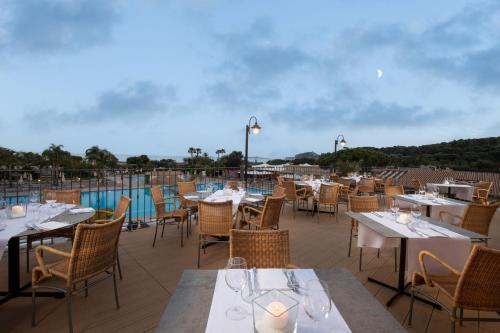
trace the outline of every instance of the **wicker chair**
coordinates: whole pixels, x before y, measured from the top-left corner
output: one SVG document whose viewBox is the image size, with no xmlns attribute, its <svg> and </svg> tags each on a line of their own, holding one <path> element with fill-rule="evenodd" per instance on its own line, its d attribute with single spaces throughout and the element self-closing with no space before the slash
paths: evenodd
<svg viewBox="0 0 500 333">
<path fill-rule="evenodd" d="M 313 196 L 311 189 L 305 187 L 300 189 L 296 189 L 295 181 L 283 181 L 283 186 L 285 190 L 285 202 L 291 202 L 293 207 L 294 217 L 295 219 L 298 202 L 306 202 L 308 208 L 309 198 Z"/>
<path fill-rule="evenodd" d="M 197 212 L 197 206 L 198 208 L 197 202 L 185 199 L 185 195 L 189 193 L 192 193 L 197 191 L 197 189 L 195 181 L 190 181 L 186 182 L 177 182 L 178 191 L 180 202 L 180 207 L 185 210 L 189 210 L 190 212 L 195 213 Z"/>
<path fill-rule="evenodd" d="M 281 186 L 278 185 L 274 187 L 272 192 L 272 196 L 275 197 L 285 196 L 285 188 Z"/>
<path fill-rule="evenodd" d="M 339 183 L 340 179 L 340 177 L 339 176 L 335 174 L 331 174 L 330 177 L 330 181 L 334 182 L 335 183 Z"/>
<path fill-rule="evenodd" d="M 239 189 L 240 183 L 239 181 L 231 180 L 227 182 L 229 188 L 232 190 L 238 191 Z"/>
<path fill-rule="evenodd" d="M 277 181 L 277 182 L 279 186 L 283 186 L 284 177 L 282 176 L 278 176 L 276 177 Z"/>
<path fill-rule="evenodd" d="M 461 326 L 463 321 L 479 321 L 500 322 L 500 318 L 480 318 L 479 315 L 469 318 L 463 318 L 463 310 L 484 311 L 497 312 L 500 316 L 500 251 L 475 245 L 462 271 L 457 270 L 436 256 L 427 251 L 420 251 L 419 258 L 421 272 L 415 272 L 413 276 L 410 309 L 408 320 L 409 327 L 412 323 L 413 305 L 415 295 L 422 294 L 439 304 L 439 301 L 423 291 L 420 286 L 434 287 L 439 289 L 439 295 L 445 294 L 451 301 L 451 309 L 447 309 L 443 304 L 441 304 L 450 314 L 451 327 L 450 332 L 454 333 L 457 319 L 457 309 L 459 309 L 459 315 L 458 320 Z M 435 275 L 429 275 L 424 261 L 426 256 L 440 264 L 451 273 L 445 276 Z"/>
<path fill-rule="evenodd" d="M 33 248 L 32 243 L 39 240 L 43 246 L 43 240 L 49 238 L 54 239 L 52 238 L 58 237 L 72 239 L 74 235 L 74 226 L 69 226 L 69 227 L 57 229 L 52 231 L 47 231 L 41 234 L 27 235 L 26 256 L 26 268 L 28 273 L 30 269 L 30 250 Z M 42 202 L 46 203 L 47 200 L 55 200 L 60 203 L 81 205 L 81 192 L 79 189 L 71 190 L 62 190 L 44 189 L 42 192 Z"/>
<path fill-rule="evenodd" d="M 67 300 L 68 321 L 69 331 L 73 333 L 72 316 L 72 296 L 78 292 L 85 290 L 85 295 L 88 296 L 88 287 L 108 277 L 112 277 L 113 279 L 116 307 L 119 308 L 119 304 L 116 281 L 116 249 L 125 214 L 112 222 L 100 224 L 79 224 L 76 229 L 74 240 L 71 252 L 66 252 L 44 245 L 38 246 L 35 253 L 38 264 L 32 271 L 32 325 L 36 326 L 36 295 L 38 290 L 42 288 L 56 289 L 64 292 Z M 53 278 L 65 280 L 65 288 L 58 288 L 40 284 L 44 279 Z M 55 263 L 47 264 L 42 255 L 43 251 L 66 258 Z M 100 278 L 89 285 L 88 280 L 99 277 Z M 77 284 L 84 282 L 83 288 L 77 289 Z"/>
<path fill-rule="evenodd" d="M 332 211 L 331 209 L 333 205 L 336 222 L 338 222 L 338 208 L 340 192 L 340 184 L 321 184 L 320 186 L 319 197 L 313 197 L 313 202 L 317 207 L 318 212 L 317 217 L 318 224 L 320 220 L 320 208 L 322 204 L 330 207 L 330 215 Z"/>
<path fill-rule="evenodd" d="M 244 206 L 243 211 L 243 215 L 245 223 L 249 226 L 254 225 L 258 229 L 279 229 L 279 222 L 281 210 L 284 200 L 284 195 L 279 197 L 267 197 L 263 209 L 261 210 L 255 208 L 250 206 Z"/>
<path fill-rule="evenodd" d="M 451 213 L 447 211 L 440 211 L 439 216 L 440 220 L 444 222 L 450 217 L 459 221 L 458 226 L 465 229 L 478 233 L 482 235 L 488 236 L 491 222 L 496 211 L 500 204 L 486 205 L 471 203 L 466 207 L 466 209 L 463 216 L 459 216 Z M 480 241 L 484 242 L 487 246 L 487 238 Z"/>
<path fill-rule="evenodd" d="M 390 208 L 392 205 L 395 196 L 398 195 L 404 195 L 404 189 L 402 185 L 396 185 L 392 186 L 385 186 L 384 189 L 384 203 L 386 208 Z M 409 207 L 400 207 L 399 210 L 402 211 L 409 211 L 412 209 Z"/>
<path fill-rule="evenodd" d="M 350 196 L 349 199 L 348 210 L 352 212 L 364 212 L 379 211 L 379 202 L 378 197 L 374 195 L 375 196 Z M 350 257 L 351 254 L 352 240 L 353 237 L 357 237 L 358 221 L 351 219 L 351 226 L 349 243 L 348 256 Z M 363 248 L 361 246 L 360 248 L 359 267 L 360 272 L 362 268 L 362 252 Z M 397 247 L 394 247 L 395 253 L 395 258 L 394 262 L 396 271 L 397 265 Z M 380 249 L 378 249 L 377 255 L 378 257 L 380 253 Z"/>
<path fill-rule="evenodd" d="M 361 179 L 358 185 L 359 186 L 358 189 L 359 193 L 363 193 L 370 194 L 375 193 L 375 180 L 373 179 L 368 179 L 362 178 L 364 179 Z"/>
<path fill-rule="evenodd" d="M 98 224 L 107 223 L 123 215 L 126 216 L 131 200 L 130 198 L 122 195 L 121 194 L 119 202 L 114 211 L 105 210 L 100 212 L 100 219 L 91 218 L 89 223 Z M 123 278 L 122 273 L 118 250 L 118 247 L 116 257 L 117 261 L 117 265 L 120 281 Z M 106 211 L 107 216 L 103 216 Z"/>
<path fill-rule="evenodd" d="M 339 203 L 341 203 L 348 204 L 349 200 L 349 197 L 354 195 L 358 195 L 358 186 L 350 187 L 350 185 L 346 186 L 341 184 L 340 189 L 340 198 Z"/>
<path fill-rule="evenodd" d="M 494 182 L 490 182 L 480 181 L 474 189 L 473 198 L 474 201 L 481 202 L 479 203 L 485 204 L 488 202 L 489 194 L 492 188 Z"/>
<path fill-rule="evenodd" d="M 233 225 L 232 206 L 232 201 L 218 202 L 210 202 L 200 201 L 198 203 L 199 217 L 199 234 L 197 267 L 200 268 L 200 254 L 202 247 L 205 254 L 206 248 L 207 237 L 215 238 L 209 242 L 215 242 L 228 243 L 228 241 L 220 238 L 229 237 L 229 232 Z"/>
<path fill-rule="evenodd" d="M 414 192 L 416 193 L 420 190 L 424 188 L 424 187 L 421 181 L 417 179 L 412 179 L 411 182 L 412 183 Z"/>
<path fill-rule="evenodd" d="M 289 234 L 289 230 L 274 230 L 260 231 L 238 230 L 234 229 L 230 231 L 230 257 L 242 257 L 246 260 L 248 267 L 265 268 L 283 268 L 292 267 L 290 263 Z"/>
<path fill-rule="evenodd" d="M 153 186 L 150 190 L 154 205 L 155 209 L 155 215 L 156 225 L 153 243 L 153 248 L 155 245 L 156 239 L 159 225 L 162 224 L 162 231 L 161 236 L 163 239 L 165 225 L 170 224 L 168 225 L 176 224 L 181 227 L 180 233 L 181 243 L 181 247 L 183 247 L 183 229 L 184 223 L 188 217 L 185 209 L 181 208 L 177 209 L 177 197 L 172 196 L 165 198 L 162 191 L 160 186 Z M 165 205 L 170 205 L 174 207 L 174 209 L 170 211 L 166 211 Z M 186 234 L 188 238 L 188 231 L 189 227 L 186 227 Z M 171 222 L 172 219 L 175 222 Z"/>
</svg>

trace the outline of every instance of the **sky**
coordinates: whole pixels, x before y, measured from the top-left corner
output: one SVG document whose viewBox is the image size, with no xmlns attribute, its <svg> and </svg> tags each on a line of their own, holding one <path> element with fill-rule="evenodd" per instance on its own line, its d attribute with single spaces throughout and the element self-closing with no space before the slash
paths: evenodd
<svg viewBox="0 0 500 333">
<path fill-rule="evenodd" d="M 388 0 L 310 1 L 124 0 L 0 0 L 0 146 L 18 150 L 40 152 L 52 143 L 61 144 L 74 154 L 80 154 L 94 144 L 118 154 L 174 156 L 187 155 L 188 147 L 198 147 L 213 156 L 217 149 L 244 151 L 245 127 L 251 116 L 256 116 L 262 128 L 262 133 L 250 137 L 250 156 L 279 158 L 306 151 L 332 152 L 335 138 L 343 133 L 349 147 L 370 146 L 419 145 L 460 139 L 500 135 L 500 1 L 427 0 L 413 1 Z"/>
</svg>

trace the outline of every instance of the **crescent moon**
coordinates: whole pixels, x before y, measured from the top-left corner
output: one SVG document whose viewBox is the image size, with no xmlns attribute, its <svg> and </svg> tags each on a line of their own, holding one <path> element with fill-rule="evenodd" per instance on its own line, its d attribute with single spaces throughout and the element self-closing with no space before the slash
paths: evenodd
<svg viewBox="0 0 500 333">
<path fill-rule="evenodd" d="M 383 75 L 383 71 L 381 69 L 377 69 L 376 73 L 377 71 L 377 77 L 380 79 Z"/>
</svg>

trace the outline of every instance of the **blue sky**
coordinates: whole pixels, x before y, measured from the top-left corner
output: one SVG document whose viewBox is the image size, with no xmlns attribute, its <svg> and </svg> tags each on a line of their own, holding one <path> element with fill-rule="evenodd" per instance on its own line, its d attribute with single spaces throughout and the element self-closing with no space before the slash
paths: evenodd
<svg viewBox="0 0 500 333">
<path fill-rule="evenodd" d="M 344 134 L 350 147 L 369 146 L 416 145 L 466 138 L 500 135 L 500 1 L 290 1 L 144 0 L 140 1 L 0 0 L 0 145 L 18 150 L 41 151 L 51 143 L 63 144 L 71 152 L 80 154 L 91 145 L 98 145 L 119 154 L 185 155 L 189 146 L 199 147 L 212 155 L 221 147 L 227 151 L 244 149 L 244 127 L 251 115 L 256 115 L 263 129 L 260 135 L 251 137 L 250 156 L 282 157 L 305 151 L 327 152 L 333 150 L 333 141 L 338 134 Z M 377 68 L 383 71 L 382 77 L 377 77 Z"/>
</svg>

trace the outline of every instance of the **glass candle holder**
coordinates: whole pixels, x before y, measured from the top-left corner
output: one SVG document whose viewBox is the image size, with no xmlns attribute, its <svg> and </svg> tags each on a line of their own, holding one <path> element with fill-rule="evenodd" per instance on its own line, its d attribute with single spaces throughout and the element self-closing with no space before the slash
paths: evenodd
<svg viewBox="0 0 500 333">
<path fill-rule="evenodd" d="M 7 218 L 12 219 L 24 217 L 27 215 L 27 204 L 25 203 L 15 203 L 17 204 L 12 204 L 7 206 Z"/>
<path fill-rule="evenodd" d="M 263 333 L 287 333 L 296 332 L 298 309 L 298 302 L 293 298 L 278 290 L 271 290 L 254 299 L 252 303 L 253 310 L 254 332 Z"/>
</svg>

